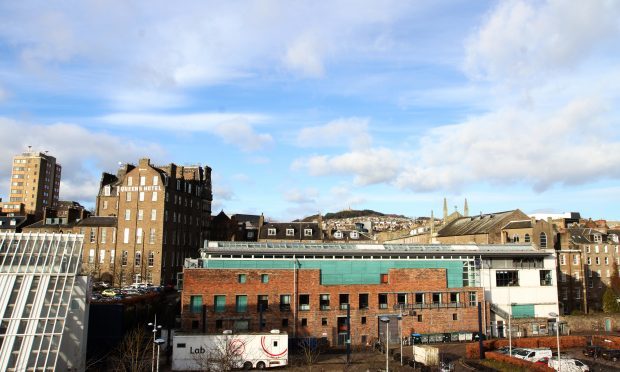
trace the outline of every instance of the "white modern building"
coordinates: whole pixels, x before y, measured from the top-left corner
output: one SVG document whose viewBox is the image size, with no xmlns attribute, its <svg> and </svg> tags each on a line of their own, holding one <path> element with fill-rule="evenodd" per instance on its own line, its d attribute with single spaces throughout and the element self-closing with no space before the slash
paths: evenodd
<svg viewBox="0 0 620 372">
<path fill-rule="evenodd" d="M 0 371 L 83 371 L 85 367 L 88 311 L 87 293 L 88 283 L 86 277 L 79 275 L 80 269 L 83 235 L 71 234 L 34 234 L 0 233 L 0 316 Z"/>
</svg>

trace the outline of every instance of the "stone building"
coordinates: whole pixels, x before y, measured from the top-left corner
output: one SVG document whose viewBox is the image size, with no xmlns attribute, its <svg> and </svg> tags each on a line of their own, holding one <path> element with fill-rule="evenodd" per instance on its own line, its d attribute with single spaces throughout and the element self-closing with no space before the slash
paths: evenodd
<svg viewBox="0 0 620 372">
<path fill-rule="evenodd" d="M 95 241 L 101 242 L 104 232 L 113 234 L 114 244 L 109 249 L 114 251 L 109 258 L 113 260 L 111 276 L 118 277 L 122 283 L 145 282 L 156 284 L 173 283 L 186 257 L 195 257 L 204 240 L 208 238 L 212 199 L 211 168 L 199 166 L 178 166 L 172 163 L 165 166 L 153 166 L 148 158 L 139 159 L 138 165 L 123 164 L 115 175 L 103 173 L 96 202 L 96 217 L 116 217 L 116 226 L 98 224 L 101 220 L 94 221 L 90 226 L 83 226 L 88 237 L 94 234 Z M 104 248 L 89 247 L 83 256 L 90 258 L 90 249 L 95 249 L 96 255 L 103 249 L 108 250 L 106 245 Z M 101 256 L 96 256 L 95 261 L 102 260 Z"/>
<path fill-rule="evenodd" d="M 269 222 L 259 227 L 259 231 L 258 242 L 295 242 L 318 243 L 323 242 L 323 233 L 320 222 L 299 222 L 273 223 Z"/>
<path fill-rule="evenodd" d="M 502 229 L 511 221 L 529 220 L 530 218 L 520 210 L 516 210 L 460 217 L 456 218 L 439 229 L 434 241 L 445 244 L 466 244 L 470 243 L 477 244 L 502 244 Z"/>
</svg>

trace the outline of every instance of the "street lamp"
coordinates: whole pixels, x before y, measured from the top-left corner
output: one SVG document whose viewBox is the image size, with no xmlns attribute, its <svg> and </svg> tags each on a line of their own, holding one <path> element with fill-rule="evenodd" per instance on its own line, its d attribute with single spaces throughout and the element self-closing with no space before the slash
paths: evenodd
<svg viewBox="0 0 620 372">
<path fill-rule="evenodd" d="M 397 317 L 399 324 L 398 322 L 399 327 L 399 331 L 400 351 L 400 361 L 401 367 L 403 364 L 403 349 L 402 330 L 402 326 L 401 322 L 404 316 L 401 312 Z"/>
<path fill-rule="evenodd" d="M 386 356 L 386 372 L 389 372 L 389 326 L 390 318 L 386 316 L 384 316 L 379 318 L 380 321 L 386 324 L 386 346 L 385 350 Z"/>
<path fill-rule="evenodd" d="M 159 338 L 154 340 L 154 344 L 158 345 L 157 346 L 157 355 L 156 368 L 156 372 L 159 372 L 159 362 L 160 346 L 165 342 L 163 339 Z"/>
<path fill-rule="evenodd" d="M 559 320 L 559 314 L 554 312 L 549 312 L 549 316 L 556 318 L 556 336 L 557 340 L 558 360 L 558 371 L 561 372 L 561 367 L 560 350 L 559 327 L 560 318 Z"/>
<path fill-rule="evenodd" d="M 153 338 L 152 355 L 151 372 L 154 372 L 155 364 L 155 350 L 156 338 L 156 334 L 159 329 L 160 331 L 162 327 L 161 325 L 157 325 L 157 318 L 155 314 L 155 318 L 154 323 L 148 323 L 148 327 L 152 327 Z"/>
</svg>

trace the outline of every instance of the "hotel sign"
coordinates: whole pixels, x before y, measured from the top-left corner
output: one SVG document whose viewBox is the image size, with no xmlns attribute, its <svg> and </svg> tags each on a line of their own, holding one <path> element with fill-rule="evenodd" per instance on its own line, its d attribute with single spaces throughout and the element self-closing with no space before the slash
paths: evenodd
<svg viewBox="0 0 620 372">
<path fill-rule="evenodd" d="M 161 190 L 160 186 L 156 185 L 154 186 L 121 186 L 120 188 L 120 192 L 131 192 L 138 191 L 136 192 L 147 191 L 159 191 Z"/>
</svg>

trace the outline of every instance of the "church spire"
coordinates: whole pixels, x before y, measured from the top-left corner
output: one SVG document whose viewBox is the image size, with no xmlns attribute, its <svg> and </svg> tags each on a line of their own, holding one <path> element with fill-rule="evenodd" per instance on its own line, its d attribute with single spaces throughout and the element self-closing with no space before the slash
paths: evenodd
<svg viewBox="0 0 620 372">
<path fill-rule="evenodd" d="M 443 221 L 445 224 L 448 216 L 448 214 L 447 199 L 444 196 L 443 207 Z"/>
<path fill-rule="evenodd" d="M 429 243 L 431 243 L 433 242 L 434 232 L 435 223 L 434 218 L 434 214 L 433 210 L 431 210 L 430 223 L 430 236 Z"/>
<path fill-rule="evenodd" d="M 465 198 L 464 205 L 464 216 L 467 217 L 469 216 L 469 210 L 468 205 L 467 198 Z"/>
</svg>

